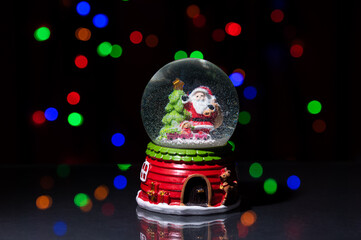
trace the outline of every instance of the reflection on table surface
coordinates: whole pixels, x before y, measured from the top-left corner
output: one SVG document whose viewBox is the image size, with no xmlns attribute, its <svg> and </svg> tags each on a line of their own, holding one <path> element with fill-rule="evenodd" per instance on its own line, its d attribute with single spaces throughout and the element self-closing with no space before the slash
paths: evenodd
<svg viewBox="0 0 361 240">
<path fill-rule="evenodd" d="M 256 221 L 256 214 L 252 211 L 248 211 L 244 213 L 237 211 L 229 213 L 200 216 L 188 216 L 168 215 L 151 212 L 138 207 L 136 210 L 140 227 L 140 240 L 153 239 L 232 239 L 236 239 L 239 237 L 246 237 L 248 233 L 248 228 Z"/>
</svg>

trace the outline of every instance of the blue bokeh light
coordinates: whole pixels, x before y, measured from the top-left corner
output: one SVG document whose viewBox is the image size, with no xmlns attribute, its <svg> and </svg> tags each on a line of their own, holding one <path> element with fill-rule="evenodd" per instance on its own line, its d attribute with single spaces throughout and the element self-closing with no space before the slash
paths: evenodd
<svg viewBox="0 0 361 240">
<path fill-rule="evenodd" d="M 297 190 L 300 186 L 301 182 L 298 176 L 294 175 L 290 176 L 287 180 L 287 183 L 288 187 L 292 190 Z"/>
<path fill-rule="evenodd" d="M 257 92 L 256 88 L 252 86 L 249 86 L 245 88 L 243 92 L 245 98 L 249 100 L 251 100 L 255 98 L 257 94 Z"/>
<path fill-rule="evenodd" d="M 119 175 L 115 177 L 113 183 L 115 188 L 120 189 L 120 190 L 125 188 L 127 184 L 127 180 L 126 177 L 123 176 L 123 175 Z"/>
<path fill-rule="evenodd" d="M 84 1 L 82 1 L 78 3 L 76 7 L 76 9 L 79 15 L 85 16 L 89 14 L 90 10 L 90 6 L 88 2 Z"/>
<path fill-rule="evenodd" d="M 51 107 L 47 109 L 46 109 L 44 113 L 45 117 L 48 121 L 52 121 L 56 120 L 58 116 L 58 112 L 57 109 L 56 109 L 52 107 Z"/>
<path fill-rule="evenodd" d="M 232 73 L 229 77 L 235 87 L 237 87 L 243 84 L 244 78 L 242 74 L 238 72 L 233 72 L 235 73 Z"/>
<path fill-rule="evenodd" d="M 61 221 L 57 221 L 53 226 L 53 230 L 56 235 L 58 236 L 62 236 L 66 234 L 67 230 L 67 226 L 65 222 Z"/>
<path fill-rule="evenodd" d="M 106 15 L 102 14 L 98 14 L 93 17 L 93 23 L 95 27 L 99 28 L 103 28 L 107 26 L 108 24 L 108 17 Z"/>
<path fill-rule="evenodd" d="M 123 134 L 119 133 L 115 133 L 115 135 L 114 133 L 111 139 L 112 144 L 115 146 L 119 147 L 123 145 L 125 141 L 125 138 Z"/>
</svg>

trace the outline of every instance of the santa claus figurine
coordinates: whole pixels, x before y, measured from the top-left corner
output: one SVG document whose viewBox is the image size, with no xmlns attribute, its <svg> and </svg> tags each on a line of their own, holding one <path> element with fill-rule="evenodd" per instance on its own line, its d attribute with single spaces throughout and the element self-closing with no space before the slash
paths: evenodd
<svg viewBox="0 0 361 240">
<path fill-rule="evenodd" d="M 220 126 L 223 122 L 223 118 L 219 104 L 216 101 L 216 99 L 209 88 L 205 86 L 199 86 L 192 91 L 189 95 L 182 95 L 182 102 L 186 110 L 191 113 L 191 117 L 190 121 L 186 123 L 187 128 L 191 127 L 193 132 L 195 133 L 196 138 L 201 139 L 209 139 L 209 133 Z"/>
</svg>

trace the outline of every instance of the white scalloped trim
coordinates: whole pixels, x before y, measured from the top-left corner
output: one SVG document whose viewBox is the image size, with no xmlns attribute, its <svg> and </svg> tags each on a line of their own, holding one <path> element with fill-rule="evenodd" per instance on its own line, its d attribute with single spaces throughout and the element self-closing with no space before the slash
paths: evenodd
<svg viewBox="0 0 361 240">
<path fill-rule="evenodd" d="M 150 211 L 167 214 L 182 215 L 206 215 L 210 214 L 221 213 L 229 211 L 238 207 L 240 203 L 240 199 L 234 204 L 229 206 L 225 206 L 223 205 L 216 207 L 186 206 L 169 205 L 165 203 L 161 203 L 155 204 L 145 201 L 138 197 L 141 190 L 139 190 L 137 194 L 136 199 L 137 202 L 140 207 Z"/>
</svg>

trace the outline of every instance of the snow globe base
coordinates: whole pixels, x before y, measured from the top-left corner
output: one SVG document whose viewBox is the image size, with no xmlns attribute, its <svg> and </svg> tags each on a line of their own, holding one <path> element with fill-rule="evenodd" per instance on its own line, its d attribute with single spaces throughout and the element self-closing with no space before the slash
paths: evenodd
<svg viewBox="0 0 361 240">
<path fill-rule="evenodd" d="M 228 143 L 226 146 L 208 149 L 186 149 L 163 147 L 150 142 L 147 147 L 146 153 L 147 155 L 140 172 L 141 188 L 137 193 L 136 200 L 140 207 L 152 211 L 166 214 L 185 215 L 203 215 L 226 212 L 238 207 L 240 203 L 240 198 L 238 192 L 238 185 L 234 163 L 231 157 L 231 150 L 232 146 Z"/>
</svg>

